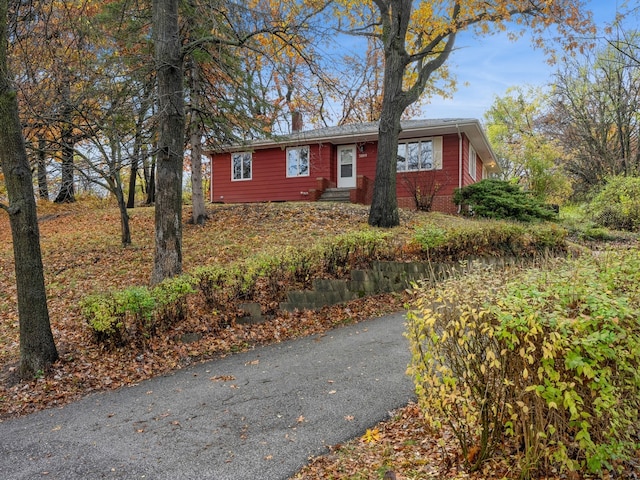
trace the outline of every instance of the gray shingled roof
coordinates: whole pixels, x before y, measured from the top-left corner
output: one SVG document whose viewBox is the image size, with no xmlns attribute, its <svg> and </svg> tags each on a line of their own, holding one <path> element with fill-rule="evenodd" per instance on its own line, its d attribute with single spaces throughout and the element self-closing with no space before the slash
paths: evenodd
<svg viewBox="0 0 640 480">
<path fill-rule="evenodd" d="M 278 145 L 283 147 L 308 143 L 326 143 L 338 145 L 378 140 L 378 122 L 370 122 L 328 127 L 302 131 L 267 139 L 253 140 L 224 149 L 226 151 L 238 151 L 244 149 L 258 150 Z M 457 133 L 464 133 L 469 139 L 482 158 L 488 160 L 495 160 L 495 156 L 489 144 L 488 140 L 480 123 L 477 119 L 469 118 L 448 118 L 444 119 L 427 119 L 405 120 L 400 123 L 402 129 L 399 138 L 404 139 L 425 137 Z"/>
<path fill-rule="evenodd" d="M 262 148 L 273 145 L 296 144 L 302 141 L 321 141 L 329 143 L 341 143 L 345 140 L 352 139 L 352 141 L 377 139 L 378 133 L 378 122 L 370 122 L 366 123 L 358 123 L 327 127 L 310 130 L 306 130 L 264 139 L 250 140 L 241 145 L 235 145 L 231 147 L 245 147 Z M 448 119 L 433 119 L 405 120 L 401 122 L 402 132 L 410 132 L 435 129 L 441 129 L 445 127 L 455 130 L 456 125 L 466 125 L 470 123 L 478 123 L 477 119 L 465 118 L 452 118 Z"/>
</svg>

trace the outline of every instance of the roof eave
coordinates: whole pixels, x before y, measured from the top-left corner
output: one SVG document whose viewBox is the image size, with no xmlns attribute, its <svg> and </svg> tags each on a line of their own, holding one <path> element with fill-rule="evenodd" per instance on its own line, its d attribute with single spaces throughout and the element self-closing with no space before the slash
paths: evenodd
<svg viewBox="0 0 640 480">
<path fill-rule="evenodd" d="M 482 160 L 487 171 L 491 173 L 496 173 L 500 171 L 495 155 L 478 119 L 460 118 L 458 119 L 444 119 L 432 124 L 426 124 L 418 122 L 404 122 L 399 138 L 405 139 L 434 136 L 462 132 L 466 134 Z M 249 141 L 244 144 L 231 145 L 218 152 L 230 153 L 249 149 L 254 151 L 274 147 L 279 147 L 283 149 L 287 147 L 313 143 L 320 144 L 328 143 L 336 145 L 378 141 L 378 128 L 373 124 L 367 126 L 361 131 L 348 131 L 343 133 L 322 135 L 314 135 L 315 130 L 303 131 L 287 135 L 279 138 Z"/>
</svg>

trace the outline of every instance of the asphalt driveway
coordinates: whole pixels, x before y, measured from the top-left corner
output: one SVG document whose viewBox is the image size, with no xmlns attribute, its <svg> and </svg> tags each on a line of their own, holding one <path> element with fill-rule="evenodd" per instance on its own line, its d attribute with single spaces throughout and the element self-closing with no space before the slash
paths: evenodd
<svg viewBox="0 0 640 480">
<path fill-rule="evenodd" d="M 396 314 L 336 329 L 327 333 L 273 345 L 194 366 L 120 390 L 92 395 L 63 408 L 49 410 L 0 423 L 0 479 L 159 479 L 264 480 L 287 479 L 302 467 L 311 456 L 326 453 L 327 447 L 363 434 L 366 429 L 388 417 L 389 411 L 404 405 L 414 397 L 412 383 L 404 372 L 411 356 L 404 335 L 404 315 Z"/>
</svg>

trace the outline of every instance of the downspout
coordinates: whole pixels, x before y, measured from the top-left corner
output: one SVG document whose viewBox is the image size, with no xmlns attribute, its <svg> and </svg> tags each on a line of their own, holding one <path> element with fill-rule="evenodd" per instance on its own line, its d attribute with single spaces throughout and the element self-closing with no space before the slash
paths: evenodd
<svg viewBox="0 0 640 480">
<path fill-rule="evenodd" d="M 459 186 L 458 188 L 462 189 L 463 177 L 462 179 L 463 173 L 463 141 L 458 124 L 456 124 L 457 134 L 458 132 L 459 146 Z M 462 213 L 461 212 L 461 205 L 458 205 L 458 214 Z"/>
</svg>

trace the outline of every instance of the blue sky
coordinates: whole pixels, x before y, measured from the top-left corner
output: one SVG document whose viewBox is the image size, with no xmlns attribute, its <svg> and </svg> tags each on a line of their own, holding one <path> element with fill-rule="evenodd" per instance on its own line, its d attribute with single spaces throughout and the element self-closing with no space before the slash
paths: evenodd
<svg viewBox="0 0 640 480">
<path fill-rule="evenodd" d="M 423 118 L 442 118 L 459 117 L 483 119 L 485 113 L 493 103 L 495 96 L 503 96 L 508 88 L 517 85 L 546 85 L 550 82 L 557 67 L 548 64 L 544 52 L 533 48 L 528 38 L 524 37 L 515 42 L 510 41 L 505 34 L 497 34 L 479 39 L 466 35 L 459 35 L 457 42 L 457 50 L 449 57 L 448 66 L 457 79 L 459 88 L 453 94 L 451 99 L 433 98 L 423 109 Z M 618 4 L 622 5 L 622 0 L 588 0 L 589 7 L 593 13 L 594 20 L 599 27 L 610 24 L 615 17 Z"/>
</svg>

